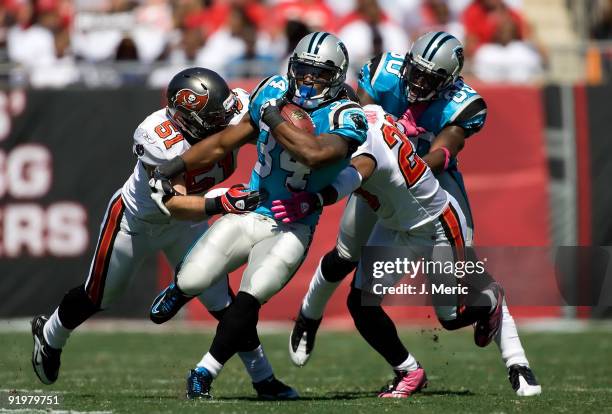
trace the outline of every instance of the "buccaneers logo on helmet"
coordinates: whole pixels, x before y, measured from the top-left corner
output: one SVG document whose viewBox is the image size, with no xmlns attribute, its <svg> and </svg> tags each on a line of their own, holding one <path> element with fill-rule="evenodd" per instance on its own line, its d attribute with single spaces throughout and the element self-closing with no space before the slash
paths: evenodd
<svg viewBox="0 0 612 414">
<path fill-rule="evenodd" d="M 207 89 L 205 90 L 203 95 L 198 94 L 193 91 L 189 89 L 181 89 L 175 96 L 174 100 L 176 108 L 177 107 L 181 106 L 188 110 L 198 112 L 202 110 L 206 105 L 208 101 L 209 97 Z"/>
</svg>

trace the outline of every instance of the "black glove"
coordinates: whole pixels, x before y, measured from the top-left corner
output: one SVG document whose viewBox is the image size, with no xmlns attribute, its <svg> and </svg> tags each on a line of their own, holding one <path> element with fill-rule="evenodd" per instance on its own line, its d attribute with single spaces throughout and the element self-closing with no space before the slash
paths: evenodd
<svg viewBox="0 0 612 414">
<path fill-rule="evenodd" d="M 281 115 L 281 111 L 282 107 L 288 103 L 287 99 L 283 96 L 276 99 L 272 99 L 268 101 L 262 106 L 261 111 L 261 120 L 268 126 L 271 131 L 275 129 L 280 123 L 285 122 L 285 120 Z"/>
</svg>

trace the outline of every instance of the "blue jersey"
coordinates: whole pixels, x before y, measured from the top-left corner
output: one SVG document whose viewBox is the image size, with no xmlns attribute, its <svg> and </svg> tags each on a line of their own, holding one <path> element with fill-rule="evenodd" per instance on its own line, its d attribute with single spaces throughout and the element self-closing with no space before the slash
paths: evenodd
<svg viewBox="0 0 612 414">
<path fill-rule="evenodd" d="M 486 119 L 487 111 L 486 105 L 482 97 L 472 88 L 464 82 L 461 77 L 456 82 L 440 92 L 435 98 L 425 104 L 417 103 L 412 105 L 425 105 L 424 109 L 416 111 L 415 118 L 417 124 L 437 136 L 446 126 L 454 125 L 462 127 L 465 131 L 467 137 L 479 131 L 483 126 Z M 393 53 L 385 53 L 376 57 L 362 67 L 359 77 L 359 86 L 378 104 L 387 112 L 397 117 L 401 117 L 410 106 L 405 89 L 405 84 L 400 75 L 400 71 L 404 63 L 404 55 Z M 426 155 L 420 152 L 421 156 Z"/>
<path fill-rule="evenodd" d="M 294 159 L 271 135 L 268 128 L 260 119 L 261 106 L 269 100 L 282 97 L 288 89 L 288 82 L 286 78 L 278 75 L 266 79 L 252 92 L 249 110 L 250 118 L 260 131 L 257 140 L 257 153 L 258 159 L 251 176 L 250 189 L 264 189 L 269 194 L 267 199 L 255 212 L 272 217 L 271 204 L 273 200 L 291 198 L 291 191 L 301 191 L 318 192 L 333 182 L 339 172 L 349 164 L 351 156 L 321 168 L 312 170 Z M 367 122 L 365 114 L 359 105 L 347 99 L 339 99 L 308 112 L 315 126 L 315 135 L 329 133 L 338 135 L 346 139 L 355 148 L 363 143 L 367 136 Z M 319 213 L 314 213 L 299 222 L 313 226 L 318 222 Z"/>
</svg>

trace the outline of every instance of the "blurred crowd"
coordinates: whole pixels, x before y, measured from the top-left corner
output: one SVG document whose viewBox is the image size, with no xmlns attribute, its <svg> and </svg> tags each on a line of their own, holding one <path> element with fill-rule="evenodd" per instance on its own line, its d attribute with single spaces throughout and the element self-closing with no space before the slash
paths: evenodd
<svg viewBox="0 0 612 414">
<path fill-rule="evenodd" d="M 228 79 L 251 77 L 259 78 L 276 73 L 286 73 L 288 54 L 302 37 L 311 31 L 324 30 L 337 34 L 347 45 L 351 63 L 351 77 L 372 56 L 385 51 L 407 53 L 413 40 L 427 31 L 446 30 L 464 42 L 469 71 L 483 81 L 504 82 L 531 82 L 541 77 L 547 56 L 532 38 L 530 28 L 521 13 L 522 0 L 0 0 L 0 60 L 4 62 L 5 81 L 40 87 L 63 87 L 67 85 L 111 86 L 147 83 L 155 88 L 164 86 L 174 73 L 186 67 L 196 65 L 212 68 Z"/>
</svg>

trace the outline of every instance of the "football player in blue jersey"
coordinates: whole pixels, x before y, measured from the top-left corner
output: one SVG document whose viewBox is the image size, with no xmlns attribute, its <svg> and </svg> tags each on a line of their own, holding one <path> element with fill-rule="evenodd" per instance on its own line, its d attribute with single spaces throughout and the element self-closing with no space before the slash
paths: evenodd
<svg viewBox="0 0 612 414">
<path fill-rule="evenodd" d="M 466 217 L 467 225 L 466 245 L 471 246 L 473 237 L 473 222 L 466 191 L 457 164 L 457 156 L 464 146 L 466 139 L 481 129 L 486 119 L 487 107 L 483 98 L 463 80 L 460 74 L 464 63 L 463 46 L 456 38 L 445 32 L 430 32 L 417 39 L 408 54 L 386 53 L 375 57 L 362 68 L 359 78 L 357 94 L 361 105 L 378 104 L 387 112 L 397 117 L 411 135 L 419 156 L 428 164 L 443 188 L 457 200 Z M 290 352 L 293 362 L 300 366 L 306 363 L 314 347 L 314 340 L 327 302 L 338 285 L 356 266 L 359 259 L 361 246 L 365 245 L 376 220 L 375 214 L 360 197 L 351 197 L 345 210 L 336 247 L 322 258 L 303 302 L 290 337 Z M 531 370 L 519 338 L 514 320 L 508 311 L 501 286 L 488 275 L 475 283 L 491 300 L 489 306 L 461 307 L 462 312 L 439 321 L 445 328 L 451 330 L 474 324 L 474 338 L 477 346 L 487 346 L 493 339 L 498 344 L 513 388 L 519 397 L 541 394 L 541 388 Z M 351 218 L 358 212 L 359 219 Z"/>
<path fill-rule="evenodd" d="M 187 382 L 187 397 L 192 398 L 209 398 L 211 384 L 224 365 L 236 352 L 255 349 L 259 344 L 256 333 L 256 326 L 260 307 L 287 284 L 305 258 L 321 209 L 294 223 L 288 224 L 276 220 L 271 210 L 272 200 L 290 198 L 294 193 L 306 191 L 315 193 L 335 182 L 350 160 L 350 155 L 367 137 L 367 120 L 360 106 L 345 97 L 343 86 L 348 66 L 348 55 L 344 45 L 336 36 L 323 32 L 316 32 L 304 37 L 297 45 L 290 59 L 287 76 L 272 76 L 262 81 L 252 93 L 248 113 L 237 126 L 231 126 L 191 147 L 187 152 L 156 169 L 151 185 L 158 192 L 168 188 L 168 179 L 186 170 L 210 167 L 231 150 L 250 141 L 256 142 L 258 158 L 248 187 L 269 195 L 256 211 L 248 214 L 229 214 L 222 217 L 193 245 L 176 272 L 175 281 L 156 298 L 151 309 L 151 318 L 160 323 L 170 319 L 189 300 L 209 288 L 220 278 L 248 262 L 236 297 L 222 317 L 210 350 L 190 373 Z M 284 102 L 291 102 L 307 111 L 314 124 L 314 133 L 299 129 L 282 118 L 280 110 Z M 349 171 L 348 181 L 360 179 L 356 171 Z M 307 140 L 310 145 L 297 145 Z"/>
</svg>

